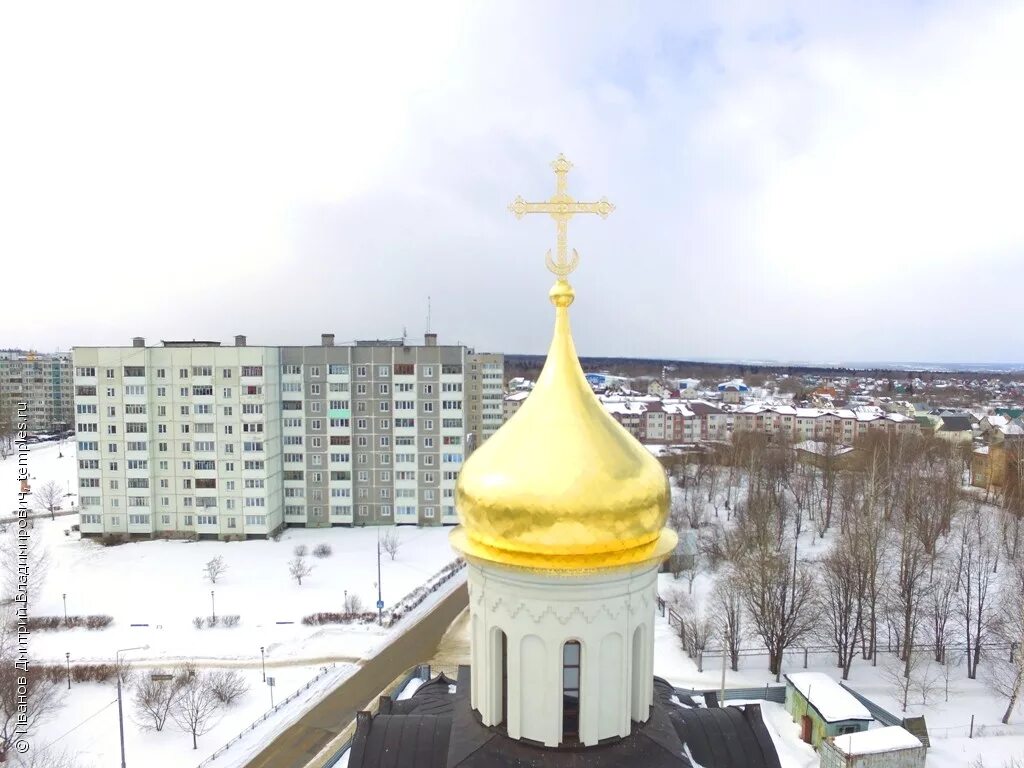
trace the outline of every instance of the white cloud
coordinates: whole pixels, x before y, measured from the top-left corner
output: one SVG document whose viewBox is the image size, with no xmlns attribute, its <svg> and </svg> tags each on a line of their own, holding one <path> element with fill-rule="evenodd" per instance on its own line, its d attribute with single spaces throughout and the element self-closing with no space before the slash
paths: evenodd
<svg viewBox="0 0 1024 768">
<path fill-rule="evenodd" d="M 516 221 L 504 211 L 509 199 L 547 195 L 553 183 L 545 163 L 560 150 L 576 163 L 570 187 L 581 197 L 609 196 L 619 207 L 609 222 L 575 222 L 569 233 L 582 255 L 575 326 L 581 352 L 692 357 L 1008 359 L 1017 356 L 1024 310 L 1001 302 L 996 315 L 1005 333 L 958 333 L 992 322 L 990 297 L 961 286 L 999 271 L 1006 286 L 1021 278 L 1024 107 L 1017 96 L 1024 59 L 1024 12 L 1012 5 L 864 5 L 839 14 L 833 6 L 664 6 L 441 3 L 393 5 L 126 4 L 7 7 L 0 22 L 0 69 L 0 98 L 14 117 L 0 124 L 1 251 L 61 305 L 26 326 L 11 316 L 0 324 L 4 344 L 124 343 L 129 335 L 226 337 L 237 331 L 272 342 L 314 341 L 321 330 L 334 330 L 343 339 L 420 329 L 428 292 L 442 336 L 509 351 L 543 351 L 549 324 L 542 259 L 553 234 L 547 221 Z M 980 337 L 980 346 L 950 348 L 948 340 Z M 940 299 L 954 293 L 960 310 L 951 314 Z"/>
</svg>

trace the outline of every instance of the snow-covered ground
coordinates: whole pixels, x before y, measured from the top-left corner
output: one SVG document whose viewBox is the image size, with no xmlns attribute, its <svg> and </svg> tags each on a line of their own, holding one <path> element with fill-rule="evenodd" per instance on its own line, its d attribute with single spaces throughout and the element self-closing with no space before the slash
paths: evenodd
<svg viewBox="0 0 1024 768">
<path fill-rule="evenodd" d="M 987 768 L 1003 768 L 1003 761 L 1011 756 L 1024 757 L 1024 716 L 1019 712 L 1012 717 L 1010 726 L 999 723 L 1006 706 L 1006 699 L 996 696 L 982 680 L 968 680 L 961 666 L 950 680 L 949 701 L 941 688 L 927 705 L 909 703 L 907 715 L 925 715 L 932 744 L 928 757 L 928 768 L 966 768 L 980 756 Z M 721 684 L 721 656 L 704 656 L 702 672 L 698 672 L 696 660 L 688 657 L 681 647 L 678 636 L 666 619 L 658 616 L 655 628 L 655 674 L 682 688 L 718 689 Z M 858 658 L 853 664 L 848 685 L 898 717 L 901 711 L 891 687 L 881 676 L 881 666 L 874 667 Z M 743 656 L 738 673 L 727 668 L 726 687 L 759 687 L 776 682 L 767 667 L 767 656 Z M 810 653 L 807 671 L 824 673 L 838 681 L 841 671 L 835 667 L 834 653 Z M 818 763 L 803 763 L 798 750 L 779 751 L 783 768 L 804 768 Z M 803 651 L 795 650 L 786 656 L 783 672 L 803 672 Z M 670 574 L 661 574 L 659 586 L 662 595 L 673 589 L 686 590 L 686 579 L 675 580 Z M 714 581 L 707 574 L 699 574 L 694 582 L 693 595 L 701 600 L 709 591 Z M 790 718 L 781 707 L 763 705 L 767 722 L 770 712 L 776 733 L 784 732 L 776 707 L 784 718 Z M 968 738 L 972 714 L 975 720 L 974 738 Z M 743 647 L 756 647 L 757 639 L 750 639 Z M 879 666 L 888 660 L 884 651 L 879 657 Z M 797 728 L 794 738 L 800 739 Z"/>
<path fill-rule="evenodd" d="M 248 679 L 251 691 L 239 702 L 222 713 L 217 726 L 201 738 L 198 751 L 191 751 L 191 738 L 169 723 L 162 733 L 145 732 L 134 722 L 131 705 L 126 705 L 126 750 L 131 764 L 165 768 L 195 765 L 270 709 L 270 693 L 262 681 L 261 646 L 264 650 L 268 674 L 276 678 L 275 699 L 280 702 L 333 662 L 338 664 L 293 702 L 270 718 L 212 764 L 218 768 L 240 765 L 313 701 L 355 669 L 351 663 L 373 655 L 409 622 L 425 612 L 464 578 L 461 574 L 390 630 L 371 624 L 312 626 L 301 625 L 302 616 L 320 611 L 341 611 L 346 591 L 361 598 L 365 609 L 372 611 L 377 600 L 377 529 L 288 529 L 279 541 L 214 542 L 144 541 L 108 547 L 67 532 L 78 515 L 35 521 L 32 536 L 46 546 L 48 563 L 45 580 L 32 605 L 32 615 L 63 615 L 65 599 L 69 615 L 106 614 L 114 618 L 109 629 L 36 632 L 30 638 L 30 653 L 37 662 L 63 663 L 68 652 L 73 662 L 112 660 L 116 649 L 150 646 L 124 654 L 142 673 L 189 658 L 204 666 L 236 666 Z M 33 741 L 78 755 L 82 767 L 113 765 L 119 761 L 117 711 L 113 684 L 73 684 L 57 717 L 42 727 Z M 381 553 L 381 594 L 386 607 L 395 604 L 456 557 L 447 543 L 448 528 L 400 528 L 401 545 L 395 559 Z M 74 443 L 35 445 L 27 460 L 34 487 L 52 480 L 76 492 Z M 323 542 L 334 549 L 330 558 L 307 557 L 314 569 L 300 586 L 290 577 L 287 565 L 297 544 L 310 549 Z M 6 489 L 0 515 L 13 513 L 17 506 L 17 454 L 0 462 L 0 488 Z M 192 618 L 239 615 L 236 628 L 195 629 Z M 215 585 L 207 581 L 202 565 L 219 555 L 228 567 Z"/>
<path fill-rule="evenodd" d="M 314 627 L 302 626 L 301 617 L 318 611 L 341 611 L 345 593 L 359 595 L 366 610 L 372 611 L 377 600 L 377 528 L 288 529 L 279 541 L 263 540 L 236 542 L 165 540 L 135 542 L 108 547 L 64 532 L 78 519 L 75 515 L 35 521 L 33 536 L 46 545 L 49 563 L 43 588 L 31 608 L 34 615 L 63 615 L 65 598 L 69 615 L 110 614 L 114 625 L 103 631 L 78 630 L 35 633 L 31 644 L 34 657 L 63 660 L 67 650 L 78 660 L 111 659 L 116 648 L 149 645 L 151 649 L 132 654 L 134 659 L 149 661 L 180 658 L 260 660 L 260 646 L 264 646 L 269 665 L 281 661 L 357 659 L 374 653 L 387 633 L 374 624 Z M 381 558 L 381 593 L 385 606 L 392 606 L 456 557 L 447 542 L 448 528 L 397 528 L 402 543 L 394 561 L 384 552 Z M 73 444 L 65 443 L 60 460 L 56 443 L 37 446 L 30 451 L 29 464 L 34 486 L 52 480 L 74 489 L 76 463 Z M 322 543 L 331 545 L 334 554 L 326 558 L 306 557 L 314 571 L 299 586 L 289 576 L 288 565 L 297 544 L 310 549 Z M 10 511 L 17 507 L 16 459 L 12 456 L 0 463 L 0 487 L 8 489 Z M 192 618 L 240 615 L 237 628 L 194 629 Z M 215 556 L 222 556 L 228 569 L 213 585 L 205 578 L 203 565 Z"/>
<path fill-rule="evenodd" d="M 289 529 L 278 543 L 271 540 L 236 542 L 143 541 L 109 547 L 63 534 L 72 518 L 37 521 L 33 532 L 46 546 L 51 561 L 43 588 L 32 609 L 36 615 L 62 615 L 65 594 L 69 614 L 110 614 L 115 621 L 107 631 L 82 630 L 35 633 L 32 644 L 33 655 L 43 659 L 63 659 L 67 650 L 78 660 L 111 659 L 115 648 L 149 645 L 149 650 L 132 654 L 139 661 L 180 657 L 259 661 L 262 645 L 271 664 L 284 659 L 357 659 L 372 654 L 388 632 L 375 624 L 304 626 L 302 616 L 321 611 L 341 611 L 345 592 L 358 595 L 371 612 L 377 598 L 376 529 Z M 391 606 L 455 558 L 447 542 L 447 530 L 408 528 L 399 530 L 403 543 L 394 562 L 384 553 L 380 564 L 384 606 Z M 322 543 L 330 544 L 334 553 L 328 558 L 308 558 L 315 570 L 299 585 L 289 577 L 288 564 L 298 543 L 310 548 Z M 215 610 L 217 616 L 240 615 L 236 628 L 195 629 L 193 617 L 210 617 Z M 228 569 L 213 585 L 204 577 L 203 564 L 217 555 L 223 557 Z"/>
<path fill-rule="evenodd" d="M 169 721 L 161 732 L 145 730 L 142 721 L 136 715 L 128 693 L 124 698 L 126 764 L 148 768 L 185 768 L 197 765 L 271 709 L 270 690 L 262 681 L 259 667 L 240 670 L 249 686 L 247 694 L 217 716 L 215 725 L 198 739 L 198 749 L 193 751 L 191 736 Z M 116 690 L 114 684 L 83 683 L 74 685 L 62 697 L 63 706 L 33 739 L 33 748 L 77 756 L 76 768 L 98 768 L 120 764 L 120 755 Z M 355 668 L 350 665 L 340 664 L 321 674 L 322 666 L 295 666 L 271 670 L 275 678 L 274 699 L 278 704 L 320 674 L 314 684 L 251 731 L 210 764 L 214 768 L 237 768 L 261 750 L 275 734 L 292 723 Z"/>
</svg>

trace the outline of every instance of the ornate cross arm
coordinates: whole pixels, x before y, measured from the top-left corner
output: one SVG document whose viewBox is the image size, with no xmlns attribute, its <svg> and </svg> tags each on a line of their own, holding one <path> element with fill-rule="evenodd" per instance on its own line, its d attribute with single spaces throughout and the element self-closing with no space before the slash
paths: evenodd
<svg viewBox="0 0 1024 768">
<path fill-rule="evenodd" d="M 518 219 L 527 214 L 541 213 L 549 214 L 556 223 L 556 258 L 552 257 L 549 249 L 546 259 L 547 268 L 562 279 L 576 268 L 579 258 L 578 253 L 573 249 L 571 260 L 568 254 L 567 235 L 567 226 L 570 219 L 577 214 L 590 213 L 600 215 L 603 219 L 614 210 L 614 205 L 603 198 L 596 202 L 577 202 L 568 194 L 566 175 L 572 165 L 562 154 L 551 164 L 556 176 L 556 191 L 550 200 L 543 202 L 529 202 L 518 196 L 508 208 Z"/>
<path fill-rule="evenodd" d="M 616 207 L 604 198 L 596 202 L 557 202 L 553 200 L 545 202 L 526 202 L 520 195 L 509 205 L 509 209 L 518 219 L 529 213 L 548 213 L 555 217 L 561 214 L 570 216 L 580 213 L 594 213 L 606 218 Z"/>
</svg>

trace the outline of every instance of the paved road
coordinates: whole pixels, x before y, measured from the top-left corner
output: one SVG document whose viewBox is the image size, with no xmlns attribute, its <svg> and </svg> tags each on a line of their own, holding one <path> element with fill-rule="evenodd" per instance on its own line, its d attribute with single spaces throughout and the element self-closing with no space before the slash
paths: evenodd
<svg viewBox="0 0 1024 768">
<path fill-rule="evenodd" d="M 34 511 L 25 516 L 31 520 L 39 520 L 51 518 L 51 512 Z M 18 514 L 18 510 L 14 510 L 9 516 L 0 517 L 0 523 L 9 523 L 16 522 L 21 518 Z M 77 508 L 67 510 L 57 510 L 53 513 L 53 517 L 58 517 L 78 514 L 80 510 Z"/>
<path fill-rule="evenodd" d="M 360 710 L 406 669 L 432 658 L 439 641 L 452 621 L 468 604 L 467 585 L 463 583 L 436 605 L 434 610 L 422 618 L 377 655 L 367 661 L 350 677 L 312 709 L 297 723 L 289 728 L 248 764 L 247 768 L 303 768 L 323 747 L 346 727 Z"/>
</svg>

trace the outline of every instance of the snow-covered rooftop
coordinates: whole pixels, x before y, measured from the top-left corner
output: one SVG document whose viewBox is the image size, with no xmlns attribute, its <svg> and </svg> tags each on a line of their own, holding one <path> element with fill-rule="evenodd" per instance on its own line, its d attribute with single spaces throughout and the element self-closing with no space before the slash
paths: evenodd
<svg viewBox="0 0 1024 768">
<path fill-rule="evenodd" d="M 851 694 L 825 673 L 806 672 L 787 674 L 786 678 L 810 703 L 826 721 L 831 722 L 850 720 L 873 720 L 870 712 Z"/>
<path fill-rule="evenodd" d="M 825 456 L 829 455 L 829 447 L 827 443 L 822 441 L 807 440 L 793 445 L 794 450 L 801 450 L 819 455 Z M 831 450 L 831 456 L 840 456 L 855 450 L 852 446 L 842 445 L 832 445 Z"/>
<path fill-rule="evenodd" d="M 836 737 L 833 742 L 834 746 L 845 755 L 861 755 L 894 751 L 921 747 L 923 742 L 899 725 L 868 730 L 857 733 L 843 735 Z"/>
</svg>

